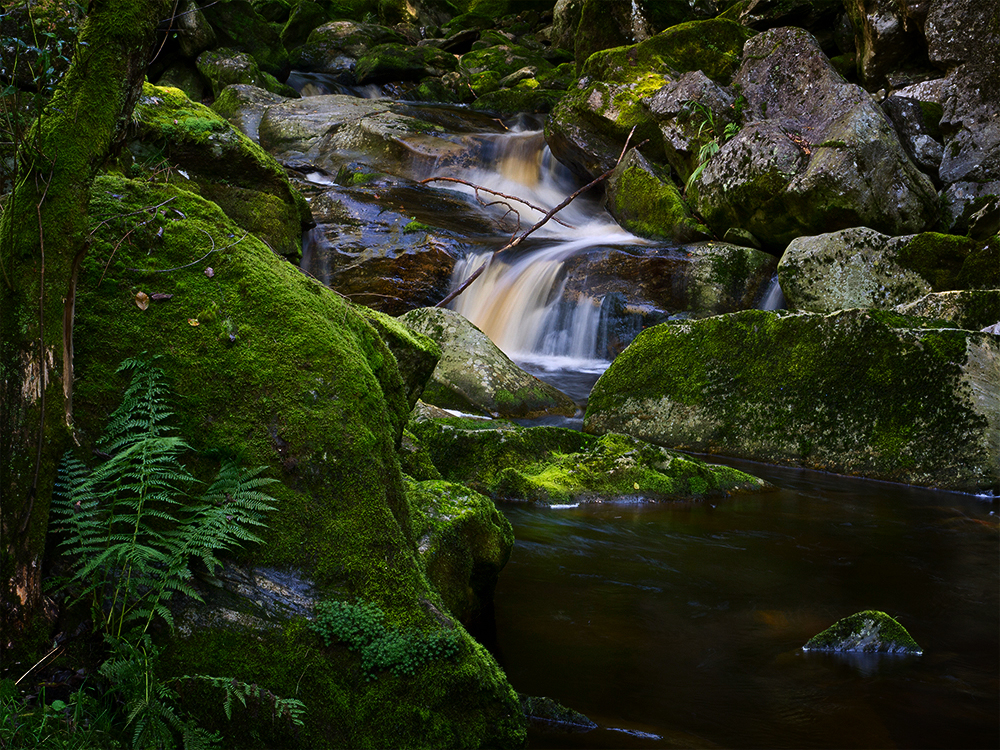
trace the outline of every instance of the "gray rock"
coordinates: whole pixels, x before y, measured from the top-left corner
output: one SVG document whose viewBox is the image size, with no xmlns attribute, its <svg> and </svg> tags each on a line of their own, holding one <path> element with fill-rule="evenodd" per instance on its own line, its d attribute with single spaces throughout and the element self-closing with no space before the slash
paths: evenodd
<svg viewBox="0 0 1000 750">
<path fill-rule="evenodd" d="M 622 432 L 669 447 L 736 456 L 768 463 L 798 465 L 834 472 L 973 493 L 1000 491 L 1000 339 L 990 334 L 950 328 L 922 328 L 926 320 L 914 318 L 910 328 L 894 313 L 858 309 L 823 315 L 746 311 L 697 321 L 666 323 L 643 331 L 600 378 L 589 397 L 584 427 L 587 432 Z"/>
<path fill-rule="evenodd" d="M 767 248 L 782 250 L 793 238 L 854 226 L 866 226 L 893 235 L 919 232 L 931 225 L 937 216 L 937 196 L 930 178 L 913 165 L 884 114 L 862 88 L 843 82 L 811 36 L 803 30 L 784 28 L 765 32 L 746 42 L 742 64 L 736 78 L 747 100 L 746 115 L 751 121 L 713 157 L 691 187 L 699 212 L 718 235 L 735 225 L 751 232 Z"/>
<path fill-rule="evenodd" d="M 266 110 L 273 105 L 287 101 L 289 98 L 249 84 L 233 84 L 226 87 L 213 103 L 211 108 L 224 118 L 232 125 L 253 140 L 259 143 L 258 134 L 259 124 Z"/>
<path fill-rule="evenodd" d="M 226 48 L 220 48 L 200 53 L 196 62 L 198 70 L 211 85 L 214 97 L 218 97 L 224 88 L 232 84 L 252 85 L 286 97 L 294 98 L 299 96 L 295 90 L 281 83 L 266 71 L 262 71 L 255 60 L 250 54 Z"/>
<path fill-rule="evenodd" d="M 568 396 L 520 369 L 477 328 L 456 312 L 441 308 L 424 308 L 407 312 L 401 319 L 407 326 L 437 342 L 443 354 L 423 395 L 424 401 L 439 406 L 468 412 L 513 418 L 531 418 L 547 414 L 573 416 L 578 408 Z"/>
<path fill-rule="evenodd" d="M 698 152 L 707 140 L 720 134 L 727 124 L 735 120 L 733 108 L 735 97 L 730 91 L 711 80 L 701 71 L 691 71 L 683 75 L 676 81 L 670 82 L 644 102 L 651 112 L 659 120 L 667 161 L 685 183 L 698 165 Z M 706 132 L 704 117 L 699 117 L 698 108 L 691 103 L 696 102 L 713 113 L 713 120 L 720 133 Z"/>
<path fill-rule="evenodd" d="M 941 193 L 942 214 L 939 221 L 940 231 L 962 234 L 968 232 L 974 216 L 979 210 L 1000 196 L 1000 179 L 987 182 L 960 181 L 947 186 Z"/>
<path fill-rule="evenodd" d="M 991 332 L 990 329 L 1000 325 L 1000 289 L 981 289 L 979 290 L 963 290 L 942 292 L 929 294 L 915 301 L 898 306 L 893 309 L 901 314 L 948 321 L 957 327 L 975 331 Z"/>
<path fill-rule="evenodd" d="M 337 74 L 347 72 L 352 76 L 356 62 L 369 48 L 385 43 L 405 43 L 405 38 L 397 32 L 384 26 L 345 20 L 337 20 L 315 28 L 307 38 L 307 42 L 296 50 L 293 62 L 297 69 Z"/>
<path fill-rule="evenodd" d="M 193 58 L 203 51 L 212 48 L 216 43 L 216 33 L 195 0 L 184 0 L 179 10 L 177 18 L 177 32 L 179 44 L 182 54 L 189 58 Z"/>
<path fill-rule="evenodd" d="M 924 109 L 918 100 L 895 95 L 888 97 L 881 106 L 894 126 L 902 144 L 910 157 L 921 170 L 933 177 L 937 176 L 943 155 L 943 144 L 934 136 L 940 133 L 938 122 L 930 121 Z"/>
<path fill-rule="evenodd" d="M 919 58 L 924 48 L 923 38 L 918 24 L 909 11 L 911 5 L 918 5 L 912 0 L 903 3 L 896 0 L 849 0 L 844 4 L 855 31 L 855 44 L 858 54 L 858 68 L 862 81 L 870 91 L 885 86 L 888 74 Z"/>
<path fill-rule="evenodd" d="M 847 308 L 869 308 L 890 309 L 898 305 L 916 300 L 932 291 L 931 284 L 916 271 L 903 267 L 899 261 L 900 241 L 864 227 L 859 227 L 828 234 L 797 238 L 790 243 L 778 266 L 779 281 L 789 308 L 825 313 Z"/>
</svg>

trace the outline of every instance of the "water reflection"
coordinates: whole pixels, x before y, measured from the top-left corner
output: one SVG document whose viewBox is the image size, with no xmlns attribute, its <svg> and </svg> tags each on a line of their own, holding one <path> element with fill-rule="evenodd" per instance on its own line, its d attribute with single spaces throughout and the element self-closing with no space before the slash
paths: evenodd
<svg viewBox="0 0 1000 750">
<path fill-rule="evenodd" d="M 597 721 L 604 729 L 581 735 L 534 734 L 530 747 L 996 747 L 1000 730 L 998 525 L 993 505 L 975 497 L 729 461 L 780 486 L 779 492 L 706 504 L 581 506 L 557 511 L 519 507 L 505 507 L 519 540 L 496 593 L 498 653 L 515 688 L 526 694 L 551 696 Z M 926 651 L 922 657 L 908 658 L 803 653 L 802 644 L 841 617 L 872 607 L 896 616 Z"/>
</svg>

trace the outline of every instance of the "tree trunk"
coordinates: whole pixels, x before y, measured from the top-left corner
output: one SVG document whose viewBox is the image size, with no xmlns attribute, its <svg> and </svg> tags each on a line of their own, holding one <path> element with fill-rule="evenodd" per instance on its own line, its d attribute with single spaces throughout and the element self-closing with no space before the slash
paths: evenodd
<svg viewBox="0 0 1000 750">
<path fill-rule="evenodd" d="M 41 570 L 51 497 L 60 455 L 71 443 L 73 368 L 73 325 L 76 272 L 88 246 L 88 207 L 91 181 L 121 135 L 139 96 L 159 22 L 167 17 L 173 4 L 170 0 L 92 0 L 71 66 L 19 150 L 20 177 L 0 216 L 0 456 L 0 630 L 4 649 L 27 645 L 23 638 L 41 604 Z"/>
</svg>

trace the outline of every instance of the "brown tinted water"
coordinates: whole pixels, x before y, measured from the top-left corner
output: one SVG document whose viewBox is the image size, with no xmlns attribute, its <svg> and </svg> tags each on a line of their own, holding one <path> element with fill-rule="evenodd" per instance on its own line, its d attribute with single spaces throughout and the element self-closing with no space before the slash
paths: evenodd
<svg viewBox="0 0 1000 750">
<path fill-rule="evenodd" d="M 988 499 L 794 470 L 732 462 L 780 486 L 778 492 L 695 504 L 594 505 L 560 509 L 508 506 L 503 509 L 514 526 L 518 542 L 496 590 L 497 654 L 516 690 L 524 694 L 549 696 L 591 717 L 601 729 L 575 734 L 533 728 L 528 747 L 627 748 L 687 747 L 846 748 L 997 747 L 1000 742 L 1000 550 L 996 506 Z M 864 609 L 880 609 L 896 617 L 926 651 L 921 657 L 804 654 L 802 644 L 838 619 Z"/>
</svg>

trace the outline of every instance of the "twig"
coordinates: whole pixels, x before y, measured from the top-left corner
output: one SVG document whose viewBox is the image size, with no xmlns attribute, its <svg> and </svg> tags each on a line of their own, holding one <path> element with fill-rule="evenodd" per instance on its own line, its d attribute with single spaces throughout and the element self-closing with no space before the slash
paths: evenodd
<svg viewBox="0 0 1000 750">
<path fill-rule="evenodd" d="M 201 262 L 212 254 L 229 248 L 234 246 L 250 235 L 246 231 L 243 236 L 228 245 L 218 248 L 215 247 L 214 239 L 206 230 L 199 229 L 207 235 L 212 243 L 212 248 L 209 252 L 197 259 L 181 266 L 165 269 L 147 269 L 129 268 L 128 270 L 132 272 L 145 273 L 164 273 L 183 269 Z"/>
<path fill-rule="evenodd" d="M 28 674 L 29 674 L 46 660 L 53 654 L 63 648 L 61 645 L 58 645 L 52 649 L 31 667 L 19 678 L 14 683 L 16 687 Z"/>
<path fill-rule="evenodd" d="M 617 162 L 616 166 L 584 186 L 580 188 L 551 210 L 533 226 L 504 246 L 493 252 L 487 260 L 480 266 L 454 291 L 448 295 L 434 307 L 444 307 L 468 288 L 485 270 L 497 255 L 518 245 L 526 238 L 542 226 L 558 212 L 564 208 L 578 196 L 610 177 L 617 167 Z M 631 131 L 622 153 L 622 157 L 628 147 L 629 140 L 632 135 Z M 647 138 L 635 147 L 638 148 L 645 144 L 648 140 Z"/>
<path fill-rule="evenodd" d="M 493 205 L 499 201 L 492 204 L 483 203 L 482 199 L 477 195 L 480 190 L 503 198 L 521 203 L 539 212 L 543 212 L 544 209 L 518 197 L 505 194 L 501 192 L 484 187 L 459 178 L 440 176 L 442 177 L 430 177 L 419 181 L 419 184 L 426 184 L 433 181 L 445 181 L 459 183 L 473 188 L 476 192 L 477 199 L 484 205 Z M 558 223 L 567 228 L 573 228 L 572 226 L 558 219 L 553 219 Z"/>
</svg>

